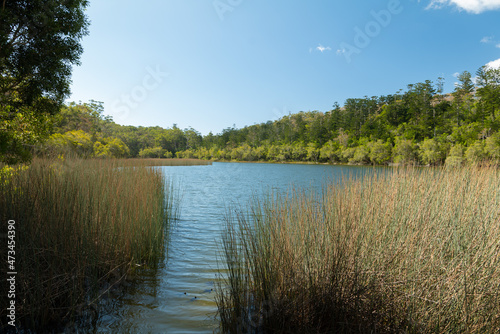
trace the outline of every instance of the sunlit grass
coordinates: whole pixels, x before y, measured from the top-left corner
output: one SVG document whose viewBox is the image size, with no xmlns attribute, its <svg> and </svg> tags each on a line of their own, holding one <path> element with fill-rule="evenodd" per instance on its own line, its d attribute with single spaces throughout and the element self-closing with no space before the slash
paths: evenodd
<svg viewBox="0 0 500 334">
<path fill-rule="evenodd" d="M 500 175 L 498 168 L 470 168 L 464 169 L 398 169 L 391 173 L 368 175 L 361 179 L 344 181 L 342 186 L 330 186 L 320 197 L 297 192 L 287 196 L 275 196 L 253 204 L 250 212 L 229 217 L 223 243 L 227 281 L 218 288 L 217 300 L 222 332 L 339 333 L 498 333 L 500 329 Z"/>
<path fill-rule="evenodd" d="M 133 159 L 117 159 L 117 163 L 124 166 L 186 166 L 207 165 L 211 165 L 212 161 L 203 160 L 195 159 L 161 159 L 145 158 L 143 159 L 137 158 Z"/>
<path fill-rule="evenodd" d="M 107 288 L 122 281 L 136 266 L 155 266 L 164 254 L 164 243 L 169 220 L 174 211 L 172 185 L 165 181 L 159 170 L 140 167 L 125 169 L 119 160 L 51 160 L 35 159 L 29 167 L 11 175 L 0 183 L 0 218 L 2 222 L 2 233 L 6 232 L 7 220 L 15 220 L 16 234 L 16 304 L 16 323 L 32 329 L 53 328 L 73 319 L 84 310 L 94 305 Z M 6 321 L 6 307 L 0 311 L 2 326 Z M 6 280 L 1 280 L 2 291 L 6 291 Z"/>
</svg>

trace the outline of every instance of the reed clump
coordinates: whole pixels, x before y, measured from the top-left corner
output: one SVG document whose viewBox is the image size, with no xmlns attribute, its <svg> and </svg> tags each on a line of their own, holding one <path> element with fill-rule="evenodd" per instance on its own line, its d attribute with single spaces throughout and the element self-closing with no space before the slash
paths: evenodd
<svg viewBox="0 0 500 334">
<path fill-rule="evenodd" d="M 346 179 L 341 185 L 331 186 L 318 196 L 295 191 L 290 196 L 270 196 L 267 200 L 254 202 L 249 212 L 229 217 L 223 243 L 226 282 L 217 289 L 217 300 L 222 332 L 229 333 L 437 333 L 499 333 L 500 327 L 500 172 L 496 167 L 480 168 L 471 167 L 460 169 L 397 169 L 392 172 L 367 174 L 361 179 Z"/>
<path fill-rule="evenodd" d="M 93 309 L 99 299 L 106 291 L 126 278 L 136 266 L 155 266 L 164 254 L 164 244 L 169 220 L 174 209 L 172 190 L 159 171 L 152 168 L 137 167 L 123 168 L 116 160 L 99 160 L 63 159 L 53 160 L 35 159 L 30 165 L 0 180 L 0 218 L 2 222 L 2 233 L 6 233 L 7 220 L 15 220 L 16 292 L 16 325 L 22 328 L 38 331 L 54 329 L 73 321 L 86 310 Z M 6 328 L 6 308 L 2 308 L 0 325 Z M 6 291 L 6 280 L 1 280 L 2 291 Z"/>
<path fill-rule="evenodd" d="M 116 162 L 123 166 L 191 166 L 208 165 L 212 165 L 212 161 L 208 160 L 192 159 L 180 159 L 176 158 L 172 159 L 148 158 L 133 158 L 129 159 L 118 159 Z"/>
</svg>

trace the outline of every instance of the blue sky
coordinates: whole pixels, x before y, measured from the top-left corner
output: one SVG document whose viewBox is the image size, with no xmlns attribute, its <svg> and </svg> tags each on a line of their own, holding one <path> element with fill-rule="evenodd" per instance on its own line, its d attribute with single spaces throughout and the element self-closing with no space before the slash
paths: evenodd
<svg viewBox="0 0 500 334">
<path fill-rule="evenodd" d="M 407 84 L 431 80 L 435 82 L 440 75 L 446 79 L 445 91 L 453 91 L 456 73 L 467 70 L 473 73 L 481 66 L 494 61 L 500 63 L 500 0 L 423 0 L 343 1 L 321 0 L 306 1 L 264 0 L 151 0 L 140 2 L 128 0 L 91 1 L 87 12 L 91 21 L 90 34 L 83 39 L 84 54 L 81 59 L 82 65 L 74 68 L 71 101 L 87 102 L 91 99 L 104 102 L 105 112 L 119 124 L 170 127 L 175 123 L 180 128 L 192 127 L 203 134 L 218 133 L 234 124 L 238 128 L 277 119 L 285 114 L 311 110 L 328 111 L 336 101 L 342 105 L 347 98 L 391 94 L 406 88 Z"/>
</svg>

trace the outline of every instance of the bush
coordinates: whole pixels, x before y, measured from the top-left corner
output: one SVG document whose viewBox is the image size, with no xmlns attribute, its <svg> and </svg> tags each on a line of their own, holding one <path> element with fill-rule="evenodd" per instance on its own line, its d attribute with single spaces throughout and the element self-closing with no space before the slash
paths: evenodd
<svg viewBox="0 0 500 334">
<path fill-rule="evenodd" d="M 153 148 L 145 148 L 141 150 L 140 149 L 139 156 L 141 158 L 163 158 L 167 151 L 161 147 L 155 147 Z M 191 158 L 189 157 L 185 156 L 184 158 Z"/>
<path fill-rule="evenodd" d="M 426 165 L 436 165 L 442 162 L 444 154 L 441 149 L 439 144 L 436 140 L 432 139 L 426 139 L 419 144 L 419 154 L 421 162 Z"/>
<path fill-rule="evenodd" d="M 381 140 L 377 140 L 376 142 L 370 142 L 367 144 L 369 149 L 369 153 L 368 157 L 373 164 L 381 165 L 387 163 L 391 158 L 391 153 L 392 147 L 390 143 L 385 143 Z"/>
<path fill-rule="evenodd" d="M 396 143 L 394 149 L 393 148 L 394 162 L 396 163 L 405 165 L 409 164 L 413 164 L 417 163 L 416 150 L 416 145 L 411 140 L 398 138 L 396 138 Z"/>
<path fill-rule="evenodd" d="M 445 161 L 445 165 L 449 167 L 457 167 L 462 165 L 463 161 L 463 154 L 464 150 L 462 145 L 458 144 L 457 144 L 453 146 L 452 146 L 448 155 Z"/>
<path fill-rule="evenodd" d="M 484 148 L 484 143 L 481 141 L 476 141 L 468 147 L 465 153 L 465 157 L 468 162 L 471 163 L 479 163 L 485 160 L 486 156 Z"/>
</svg>

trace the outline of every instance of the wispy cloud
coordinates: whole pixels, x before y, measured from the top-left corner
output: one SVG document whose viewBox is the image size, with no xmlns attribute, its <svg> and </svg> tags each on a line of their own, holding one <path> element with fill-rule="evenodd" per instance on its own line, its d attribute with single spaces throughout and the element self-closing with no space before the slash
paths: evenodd
<svg viewBox="0 0 500 334">
<path fill-rule="evenodd" d="M 498 59 L 493 61 L 492 61 L 486 64 L 487 67 L 495 69 L 500 69 L 500 59 Z"/>
<path fill-rule="evenodd" d="M 500 9 L 500 0 L 431 0 L 431 1 L 427 8 L 441 8 L 445 6 L 449 6 L 451 5 L 456 7 L 460 10 L 464 10 L 471 13 L 478 14 L 490 10 L 496 10 Z"/>
<path fill-rule="evenodd" d="M 493 37 L 491 36 L 486 36 L 482 38 L 480 42 L 483 43 L 491 43 L 493 41 Z"/>
<path fill-rule="evenodd" d="M 316 51 L 317 50 L 323 53 L 325 51 L 330 51 L 332 50 L 331 47 L 327 46 L 326 47 L 320 44 L 320 45 L 316 47 Z"/>
<path fill-rule="evenodd" d="M 498 48 L 500 48 L 500 43 L 495 46 Z"/>
</svg>

